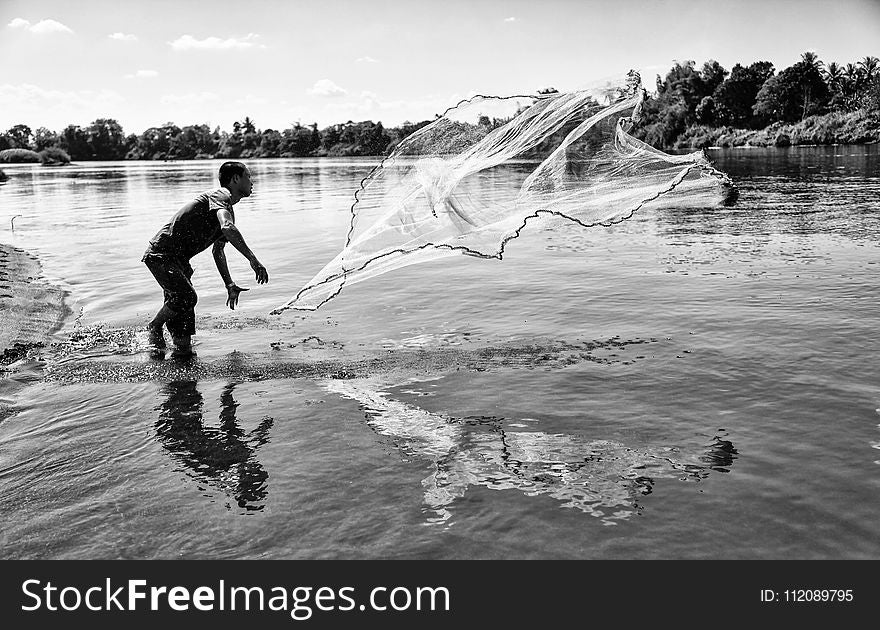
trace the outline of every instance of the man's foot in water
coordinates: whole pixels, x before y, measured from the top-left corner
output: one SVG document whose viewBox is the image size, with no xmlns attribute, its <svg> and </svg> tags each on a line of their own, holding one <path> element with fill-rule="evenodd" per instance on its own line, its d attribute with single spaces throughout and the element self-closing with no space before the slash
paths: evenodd
<svg viewBox="0 0 880 630">
<path fill-rule="evenodd" d="M 148 337 L 148 342 L 151 347 L 157 350 L 164 350 L 166 347 L 166 343 L 163 332 L 162 327 L 163 326 L 147 325 Z"/>
<path fill-rule="evenodd" d="M 173 339 L 175 346 L 171 356 L 178 359 L 186 359 L 194 357 L 195 353 L 192 348 L 191 337 L 188 336 L 184 337 L 178 337 L 174 336 Z"/>
</svg>

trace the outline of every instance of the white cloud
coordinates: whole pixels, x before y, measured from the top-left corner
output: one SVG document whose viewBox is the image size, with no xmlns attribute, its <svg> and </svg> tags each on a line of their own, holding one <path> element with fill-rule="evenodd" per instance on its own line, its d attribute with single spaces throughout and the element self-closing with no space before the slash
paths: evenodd
<svg viewBox="0 0 880 630">
<path fill-rule="evenodd" d="M 139 70 L 133 74 L 127 74 L 123 77 L 127 79 L 142 78 L 152 78 L 157 77 L 159 73 L 154 70 Z"/>
<path fill-rule="evenodd" d="M 107 36 L 111 39 L 122 41 L 137 41 L 138 37 L 132 34 L 127 34 L 120 32 L 116 32 Z"/>
<path fill-rule="evenodd" d="M 356 59 L 357 64 L 358 63 L 379 63 L 379 61 L 369 56 L 364 56 Z"/>
<path fill-rule="evenodd" d="M 58 32 L 73 33 L 73 30 L 65 25 L 50 19 L 40 21 L 28 29 L 32 32 L 39 34 L 45 34 Z"/>
<path fill-rule="evenodd" d="M 260 37 L 258 34 L 250 33 L 242 38 L 233 38 L 223 39 L 212 36 L 199 40 L 188 34 L 183 35 L 176 40 L 169 43 L 173 49 L 181 51 L 194 50 L 224 50 L 260 48 L 266 48 L 266 46 L 259 44 L 256 40 Z"/>
<path fill-rule="evenodd" d="M 33 25 L 27 20 L 20 18 L 15 18 L 9 22 L 7 26 L 13 28 L 20 28 L 36 34 L 46 34 L 63 32 L 64 33 L 73 33 L 73 30 L 61 23 L 51 19 L 45 19 Z"/>
<path fill-rule="evenodd" d="M 326 97 L 340 97 L 345 95 L 349 92 L 343 88 L 337 85 L 332 81 L 328 79 L 320 79 L 307 92 L 312 95 Z"/>
<path fill-rule="evenodd" d="M 160 102 L 164 104 L 168 104 L 177 106 L 190 107 L 204 104 L 218 100 L 219 96 L 215 93 L 211 92 L 199 92 L 180 95 L 167 94 L 160 98 Z"/>
<path fill-rule="evenodd" d="M 504 22 L 508 22 L 508 23 L 517 21 L 517 18 L 515 17 L 508 17 L 504 19 Z"/>
</svg>

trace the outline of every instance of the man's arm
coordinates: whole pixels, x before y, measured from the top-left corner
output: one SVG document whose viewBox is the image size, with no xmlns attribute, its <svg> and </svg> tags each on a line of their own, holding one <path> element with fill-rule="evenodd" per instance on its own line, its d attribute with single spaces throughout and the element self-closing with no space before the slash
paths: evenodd
<svg viewBox="0 0 880 630">
<path fill-rule="evenodd" d="M 216 266 L 226 287 L 233 283 L 228 267 L 224 249 L 226 242 L 225 238 L 215 241 L 212 250 L 212 252 Z"/>
<path fill-rule="evenodd" d="M 256 279 L 259 285 L 268 282 L 268 274 L 266 269 L 259 261 L 250 249 L 245 242 L 243 237 L 235 225 L 233 217 L 230 211 L 224 208 L 218 211 L 217 215 L 220 222 L 222 232 L 225 239 L 235 247 L 249 262 L 255 273 Z"/>
<path fill-rule="evenodd" d="M 227 304 L 233 311 L 237 304 L 239 295 L 243 291 L 245 291 L 249 289 L 238 287 L 232 280 L 229 272 L 224 250 L 226 241 L 225 238 L 215 241 L 212 251 L 216 266 L 223 280 L 227 290 Z"/>
</svg>

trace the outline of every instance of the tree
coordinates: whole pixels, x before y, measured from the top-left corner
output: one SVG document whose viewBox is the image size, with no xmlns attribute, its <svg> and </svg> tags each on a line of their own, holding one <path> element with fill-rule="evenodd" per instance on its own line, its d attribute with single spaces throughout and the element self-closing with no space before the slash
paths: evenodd
<svg viewBox="0 0 880 630">
<path fill-rule="evenodd" d="M 60 145 L 60 140 L 59 135 L 45 127 L 39 127 L 34 134 L 34 150 L 38 152 L 42 151 L 47 148 Z"/>
<path fill-rule="evenodd" d="M 125 135 L 120 124 L 115 119 L 97 119 L 85 129 L 86 139 L 91 151 L 92 158 L 98 160 L 115 160 L 122 159 L 126 153 Z"/>
<path fill-rule="evenodd" d="M 704 63 L 701 73 L 704 87 L 702 88 L 706 96 L 711 95 L 720 84 L 724 81 L 729 72 L 721 66 L 716 60 L 711 60 Z"/>
<path fill-rule="evenodd" d="M 87 135 L 83 129 L 76 125 L 69 125 L 61 132 L 61 148 L 74 160 L 86 160 L 91 159 L 92 154 Z"/>
<path fill-rule="evenodd" d="M 866 83 L 871 81 L 878 72 L 878 65 L 880 62 L 877 57 L 867 56 L 856 64 L 861 69 L 863 78 Z"/>
<path fill-rule="evenodd" d="M 695 116 L 698 123 L 709 125 L 715 122 L 716 117 L 716 113 L 714 99 L 710 96 L 705 96 L 698 105 L 695 111 Z"/>
<path fill-rule="evenodd" d="M 778 75 L 769 78 L 763 85 L 757 96 L 753 110 L 755 114 L 767 116 L 770 121 L 794 122 L 814 114 L 822 113 L 829 100 L 829 90 L 820 71 L 821 63 L 815 57 L 814 53 L 808 52 L 803 54 L 801 61 L 784 70 Z"/>
<path fill-rule="evenodd" d="M 841 67 L 835 62 L 829 62 L 822 73 L 830 94 L 832 107 L 836 107 L 840 105 L 843 97 L 842 90 L 843 72 Z"/>
<path fill-rule="evenodd" d="M 639 92 L 643 91 L 641 75 L 636 70 L 630 69 L 627 73 L 625 81 L 625 90 L 626 96 L 632 96 Z"/>
<path fill-rule="evenodd" d="M 233 128 L 234 130 L 233 134 L 222 133 L 217 152 L 215 156 L 219 158 L 236 159 L 242 156 L 243 142 L 243 138 L 241 132 L 241 127 L 238 123 L 234 123 Z"/>
<path fill-rule="evenodd" d="M 678 62 L 667 74 L 663 87 L 663 94 L 673 98 L 680 98 L 688 112 L 688 118 L 692 118 L 695 108 L 706 94 L 704 79 L 695 69 L 695 61 L 687 61 L 683 63 Z"/>
<path fill-rule="evenodd" d="M 382 155 L 390 142 L 390 138 L 380 121 L 374 125 L 370 120 L 360 124 L 357 144 L 360 155 Z"/>
<path fill-rule="evenodd" d="M 862 72 L 860 67 L 851 63 L 847 63 L 843 72 L 844 79 L 852 86 L 857 88 L 858 84 L 861 80 Z"/>
<path fill-rule="evenodd" d="M 191 125 L 183 127 L 175 137 L 173 137 L 169 149 L 169 156 L 178 159 L 192 159 L 213 156 L 218 146 L 213 134 L 206 124 L 200 125 Z"/>
<path fill-rule="evenodd" d="M 841 82 L 841 92 L 843 99 L 845 109 L 854 109 L 858 99 L 858 95 L 861 90 L 863 82 L 863 73 L 861 68 L 851 63 L 847 63 L 843 71 Z"/>
<path fill-rule="evenodd" d="M 840 82 L 843 76 L 843 69 L 835 62 L 829 62 L 823 72 L 823 75 L 829 88 L 829 91 L 833 93 L 839 90 L 840 86 Z"/>
<path fill-rule="evenodd" d="M 748 68 L 737 63 L 732 69 L 728 78 L 715 88 L 713 95 L 717 122 L 738 127 L 755 128 L 761 126 L 763 121 L 754 114 L 753 110 L 758 92 L 765 81 L 773 75 L 774 71 L 772 63 L 765 61 L 753 62 Z"/>
<path fill-rule="evenodd" d="M 726 71 L 714 62 L 708 62 L 704 67 L 707 73 L 706 78 L 696 70 L 694 61 L 675 62 L 662 83 L 658 81 L 656 97 L 646 101 L 642 109 L 642 115 L 639 128 L 635 130 L 635 134 L 654 146 L 663 148 L 672 146 L 675 140 L 691 124 L 697 122 L 696 110 L 704 98 L 712 94 L 707 86 L 713 86 L 720 76 L 722 79 Z"/>
<path fill-rule="evenodd" d="M 860 99 L 860 106 L 870 113 L 876 115 L 880 115 L 880 73 L 877 73 L 867 85 Z"/>
<path fill-rule="evenodd" d="M 283 140 L 283 135 L 278 131 L 271 129 L 263 130 L 260 136 L 259 146 L 254 157 L 264 158 L 279 157 L 281 153 L 281 147 Z"/>
<path fill-rule="evenodd" d="M 321 144 L 320 149 L 322 153 L 326 154 L 334 146 L 339 143 L 342 130 L 342 125 L 336 124 L 337 125 L 332 125 L 321 130 Z"/>
<path fill-rule="evenodd" d="M 249 117 L 245 117 L 244 121 L 242 121 L 241 126 L 245 134 L 253 134 L 257 132 L 256 128 L 253 121 Z"/>
<path fill-rule="evenodd" d="M 144 131 L 138 141 L 137 151 L 140 155 L 140 159 L 166 159 L 173 158 L 178 148 L 178 144 L 176 141 L 172 144 L 173 139 L 180 134 L 181 130 L 173 123 L 169 122 L 160 127 L 152 127 Z"/>
<path fill-rule="evenodd" d="M 249 158 L 254 157 L 258 150 L 261 137 L 255 130 L 253 131 L 244 133 L 242 139 L 242 150 L 240 156 L 242 158 Z M 246 125 L 245 128 L 249 128 Z"/>
<path fill-rule="evenodd" d="M 800 63 L 806 68 L 811 68 L 820 73 L 822 72 L 823 62 L 819 60 L 815 52 L 811 51 L 802 52 L 802 59 Z"/>
<path fill-rule="evenodd" d="M 139 137 L 135 134 L 129 134 L 126 138 L 125 143 L 126 153 L 124 159 L 129 160 L 143 159 L 138 149 L 138 145 Z"/>
<path fill-rule="evenodd" d="M 643 108 L 642 122 L 639 128 L 635 129 L 635 134 L 649 144 L 656 147 L 665 148 L 673 146 L 675 139 L 685 131 L 686 127 L 687 108 L 683 100 L 678 98 L 669 100 L 651 99 L 646 102 Z"/>
<path fill-rule="evenodd" d="M 317 123 L 313 123 L 310 127 L 308 144 L 309 148 L 308 155 L 314 155 L 318 150 L 321 145 L 322 140 L 321 135 L 318 129 Z"/>
<path fill-rule="evenodd" d="M 304 157 L 312 155 L 321 145 L 321 138 L 315 123 L 310 127 L 304 127 L 300 123 L 296 123 L 289 128 L 283 131 L 281 144 L 279 148 L 281 157 Z"/>
<path fill-rule="evenodd" d="M 14 145 L 12 148 L 18 148 L 31 149 L 32 130 L 29 126 L 22 124 L 17 124 L 9 129 L 6 133 L 6 135 Z"/>
</svg>

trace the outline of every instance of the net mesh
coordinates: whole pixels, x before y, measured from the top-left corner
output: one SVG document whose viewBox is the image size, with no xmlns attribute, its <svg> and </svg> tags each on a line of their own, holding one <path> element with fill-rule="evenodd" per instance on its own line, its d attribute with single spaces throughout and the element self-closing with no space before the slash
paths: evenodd
<svg viewBox="0 0 880 630">
<path fill-rule="evenodd" d="M 275 315 L 287 309 L 315 310 L 340 293 L 343 287 L 405 266 L 460 254 L 501 260 L 508 242 L 517 237 L 530 221 L 545 214 L 585 227 L 613 225 L 648 207 L 710 207 L 731 200 L 736 189 L 726 175 L 713 167 L 703 152 L 671 156 L 640 141 L 628 133 L 638 121 L 645 94 L 642 89 L 622 90 L 588 90 L 527 96 L 499 97 L 478 96 L 462 102 L 408 137 L 363 180 L 351 208 L 351 219 L 343 250 L 289 301 L 273 311 Z"/>
</svg>

